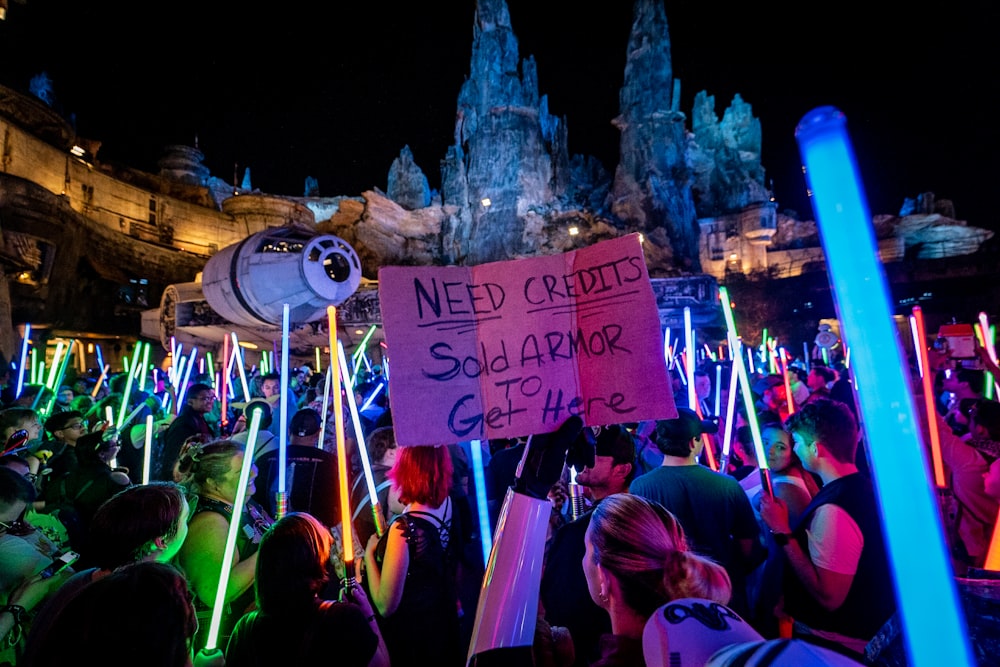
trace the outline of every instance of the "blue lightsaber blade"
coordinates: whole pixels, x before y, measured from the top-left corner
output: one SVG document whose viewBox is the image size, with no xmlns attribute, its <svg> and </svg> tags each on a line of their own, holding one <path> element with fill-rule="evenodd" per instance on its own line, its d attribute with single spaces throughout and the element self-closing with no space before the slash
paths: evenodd
<svg viewBox="0 0 1000 667">
<path fill-rule="evenodd" d="M 839 315 L 847 339 L 852 341 L 852 360 L 858 382 L 857 393 L 889 552 L 911 666 L 973 666 L 966 623 L 960 608 L 940 516 L 930 484 L 917 483 L 928 478 L 909 379 L 903 372 L 908 367 L 898 346 L 884 271 L 878 259 L 875 236 L 843 113 L 832 107 L 818 107 L 805 115 L 796 129 L 796 138 L 804 164 Z"/>
</svg>

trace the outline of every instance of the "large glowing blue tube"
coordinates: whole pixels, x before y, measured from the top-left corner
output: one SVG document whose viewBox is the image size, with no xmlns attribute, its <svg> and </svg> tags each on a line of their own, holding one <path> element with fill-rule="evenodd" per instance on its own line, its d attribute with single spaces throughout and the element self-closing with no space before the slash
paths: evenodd
<svg viewBox="0 0 1000 667">
<path fill-rule="evenodd" d="M 903 356 L 897 343 L 884 271 L 878 259 L 875 236 L 843 113 L 832 107 L 818 107 L 805 115 L 796 129 L 796 138 L 805 168 L 840 320 L 853 349 L 852 360 L 858 382 L 857 394 L 882 515 L 909 656 L 910 666 L 973 666 L 965 620 L 961 612 L 937 505 L 930 484 L 919 483 L 927 477 L 917 418 Z"/>
</svg>

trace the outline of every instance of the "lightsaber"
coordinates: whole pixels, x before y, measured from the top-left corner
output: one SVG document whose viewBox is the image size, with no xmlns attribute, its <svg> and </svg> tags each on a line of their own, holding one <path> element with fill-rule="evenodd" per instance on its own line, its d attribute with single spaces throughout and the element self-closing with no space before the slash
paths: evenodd
<svg viewBox="0 0 1000 667">
<path fill-rule="evenodd" d="M 720 415 L 721 405 L 721 389 L 722 365 L 718 363 L 716 365 L 715 400 L 714 405 L 714 415 Z"/>
<path fill-rule="evenodd" d="M 26 323 L 24 331 L 18 372 L 18 376 L 15 395 L 15 398 L 19 398 L 23 390 L 25 371 L 27 363 L 27 359 L 31 329 L 31 323 Z"/>
<path fill-rule="evenodd" d="M 920 337 L 918 333 L 916 317 L 911 314 L 908 318 L 911 330 L 911 335 L 914 346 L 914 351 L 918 366 L 919 375 L 922 378 L 924 374 L 923 357 L 920 353 L 919 344 L 920 346 Z"/>
<path fill-rule="evenodd" d="M 287 511 L 286 470 L 287 458 L 288 402 L 286 392 L 290 390 L 289 377 L 289 349 L 290 307 L 289 303 L 283 303 L 280 370 L 281 384 L 281 392 L 279 396 L 279 412 L 280 420 L 277 507 L 278 518 L 284 517 Z M 350 513 L 342 516 L 350 517 Z M 344 523 L 349 526 L 349 521 Z"/>
<path fill-rule="evenodd" d="M 340 388 L 341 380 L 338 360 L 333 358 L 337 349 L 336 308 L 328 305 L 327 310 L 330 348 L 331 352 L 330 366 L 332 370 L 332 379 L 335 415 L 338 465 L 338 475 L 340 491 L 340 511 L 344 554 L 343 558 L 345 569 L 345 588 L 354 584 L 355 580 L 353 569 L 354 555 L 350 505 L 348 472 L 346 447 L 343 424 L 343 408 Z"/>
<path fill-rule="evenodd" d="M 352 419 L 365 479 L 368 489 L 371 508 L 377 534 L 381 537 L 385 529 L 384 517 L 377 493 L 365 440 L 352 387 L 345 382 L 343 385 Z M 346 355 L 342 343 L 339 339 L 337 343 L 338 351 L 338 361 L 340 368 L 341 378 L 348 378 L 348 369 Z"/>
<path fill-rule="evenodd" d="M 197 351 L 197 347 L 192 347 L 189 357 L 185 366 L 183 380 L 182 380 L 178 394 L 176 409 L 178 415 L 184 404 L 192 367 L 194 367 Z"/>
<path fill-rule="evenodd" d="M 811 371 L 811 361 L 809 351 L 808 343 L 805 341 L 803 341 L 803 357 L 806 371 L 808 372 Z"/>
<path fill-rule="evenodd" d="M 492 550 L 492 536 L 489 517 L 488 503 L 486 495 L 486 485 L 481 444 L 481 440 L 474 440 L 470 442 L 473 467 L 473 474 L 478 512 L 480 539 L 484 561 L 484 565 L 488 565 L 490 554 Z"/>
<path fill-rule="evenodd" d="M 51 366 L 49 370 L 49 375 L 44 385 L 50 389 L 53 389 L 57 368 L 61 359 L 64 346 L 64 341 L 58 341 Z"/>
<path fill-rule="evenodd" d="M 805 115 L 795 130 L 826 256 L 837 310 L 848 339 L 856 342 L 853 362 L 858 376 L 867 379 L 857 387 L 874 475 L 894 577 L 909 659 L 913 667 L 974 665 L 969 643 L 969 632 L 960 607 L 940 515 L 929 486 L 914 483 L 926 474 L 910 380 L 903 375 L 904 361 L 897 344 L 885 275 L 878 259 L 877 246 L 854 155 L 846 129 L 846 117 L 834 107 L 819 107 Z"/>
<path fill-rule="evenodd" d="M 139 384 L 138 392 L 143 392 L 145 388 L 145 378 L 146 370 L 149 366 L 149 356 L 151 345 L 147 343 L 139 343 L 143 345 L 143 355 L 142 362 L 139 372 L 138 370 Z"/>
<path fill-rule="evenodd" d="M 111 365 L 107 364 L 103 366 L 102 371 L 91 393 L 91 397 L 95 399 L 103 384 L 109 370 Z"/>
<path fill-rule="evenodd" d="M 221 391 L 218 391 L 219 384 L 217 386 L 217 393 L 221 394 L 219 398 L 221 402 L 220 407 L 220 433 L 225 433 L 225 428 L 228 423 L 229 385 L 229 380 L 231 376 L 228 368 L 224 368 L 221 374 Z M 230 340 L 228 337 L 223 337 L 223 359 L 228 359 L 229 353 L 228 349 Z M 214 364 L 212 369 L 214 372 Z"/>
<path fill-rule="evenodd" d="M 238 535 L 241 531 L 241 520 L 246 500 L 246 492 L 254 462 L 253 454 L 255 450 L 262 414 L 262 407 L 254 406 L 251 411 L 251 420 L 241 468 L 240 476 L 235 498 L 233 502 L 220 574 L 209 627 L 205 650 L 209 651 L 216 650 L 223 611 L 226 601 L 226 594 Z"/>
<path fill-rule="evenodd" d="M 98 368 L 103 368 L 105 365 L 105 363 L 101 346 L 99 343 L 95 345 L 95 351 L 97 362 Z"/>
<path fill-rule="evenodd" d="M 690 307 L 684 307 L 683 311 L 685 340 L 685 351 L 682 356 L 686 378 L 689 407 L 694 410 L 699 401 L 694 384 L 694 371 L 695 361 L 694 334 L 691 319 L 691 312 Z"/>
<path fill-rule="evenodd" d="M 247 379 L 244 360 L 242 350 L 240 346 L 236 332 L 232 330 L 231 337 L 234 349 L 237 350 L 237 366 L 243 392 L 244 401 L 250 401 L 250 392 Z"/>
<path fill-rule="evenodd" d="M 52 388 L 53 392 L 44 410 L 46 416 L 50 414 L 57 396 L 57 389 L 63 381 L 77 339 L 71 339 L 65 355 L 60 366 L 56 379 L 56 385 Z"/>
<path fill-rule="evenodd" d="M 142 480 L 143 485 L 149 484 L 150 478 L 151 456 L 153 429 L 153 415 L 151 414 L 146 416 L 146 425 L 144 437 L 143 463 Z"/>
<path fill-rule="evenodd" d="M 703 450 L 708 463 L 708 467 L 714 471 L 720 471 L 715 458 L 714 447 L 713 441 L 710 435 L 706 433 L 702 433 L 700 437 L 704 445 Z M 700 401 L 695 398 L 691 408 L 696 414 L 699 420 L 703 420 L 704 416 L 701 408 Z M 687 349 L 681 353 L 682 370 L 686 373 L 689 372 L 691 365 L 687 357 Z M 689 397 L 691 388 L 693 385 L 693 380 L 689 382 Z"/>
<path fill-rule="evenodd" d="M 917 352 L 921 360 L 921 365 L 925 370 L 922 381 L 925 414 L 927 418 L 929 443 L 932 457 L 932 466 L 935 484 L 940 491 L 948 487 L 944 472 L 937 418 L 933 385 L 933 374 L 930 367 L 926 340 L 925 323 L 921 306 L 913 306 L 912 313 L 915 320 L 918 338 L 916 344 Z"/>
<path fill-rule="evenodd" d="M 720 471 L 727 471 L 731 451 L 732 437 L 734 430 L 734 420 L 738 374 L 735 365 L 735 358 L 743 359 L 739 346 L 732 350 L 731 358 L 734 360 L 730 375 L 729 390 L 727 398 L 727 407 L 723 446 L 723 450 L 720 463 Z M 736 341 L 737 346 L 741 344 L 739 340 Z"/>
<path fill-rule="evenodd" d="M 981 311 L 978 315 L 979 324 L 982 330 L 982 338 L 983 346 L 986 350 L 989 357 L 995 365 L 997 362 L 997 355 L 994 342 L 994 330 L 989 323 L 987 314 Z M 988 377 L 992 379 L 998 395 L 1000 395 L 1000 384 L 997 384 L 997 378 L 992 378 L 992 373 L 988 372 Z"/>
<path fill-rule="evenodd" d="M 321 419 L 323 426 L 320 430 L 316 448 L 323 449 L 324 444 L 327 420 L 328 415 L 329 395 L 332 378 L 332 369 L 328 366 L 325 378 Z"/>
<path fill-rule="evenodd" d="M 363 411 L 372 405 L 375 399 L 385 386 L 385 382 L 380 382 L 372 391 L 365 401 L 360 410 Z"/>
<path fill-rule="evenodd" d="M 733 354 L 734 368 L 737 373 L 742 393 L 753 440 L 755 453 L 763 486 L 769 496 L 773 497 L 773 489 L 766 454 L 763 447 L 760 429 L 746 367 L 740 354 Z M 726 287 L 719 287 L 719 293 L 727 326 L 730 347 L 734 350 L 739 350 L 739 338 L 735 324 L 730 298 Z"/>
<path fill-rule="evenodd" d="M 787 356 L 784 346 L 779 349 L 779 357 L 781 364 L 781 371 L 786 392 L 786 402 L 789 415 L 794 414 L 795 410 L 794 399 L 792 395 L 790 374 L 788 368 Z"/>
</svg>

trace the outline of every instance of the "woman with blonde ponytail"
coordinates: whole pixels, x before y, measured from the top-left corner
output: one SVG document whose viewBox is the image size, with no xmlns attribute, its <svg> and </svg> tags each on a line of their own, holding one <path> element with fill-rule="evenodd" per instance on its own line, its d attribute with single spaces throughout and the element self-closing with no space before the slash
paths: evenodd
<svg viewBox="0 0 1000 667">
<path fill-rule="evenodd" d="M 585 539 L 586 550 L 583 566 L 592 600 L 609 613 L 613 633 L 601 637 L 601 658 L 591 667 L 657 667 L 661 665 L 701 665 L 717 650 L 732 643 L 749 641 L 762 638 L 741 617 L 726 606 L 732 594 L 730 580 L 723 566 L 690 550 L 681 526 L 672 513 L 657 503 L 626 492 L 607 496 L 594 510 Z"/>
</svg>

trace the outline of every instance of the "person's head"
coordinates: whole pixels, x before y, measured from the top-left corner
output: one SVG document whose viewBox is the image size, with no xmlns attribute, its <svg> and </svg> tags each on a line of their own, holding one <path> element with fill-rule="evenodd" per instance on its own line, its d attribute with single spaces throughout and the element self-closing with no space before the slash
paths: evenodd
<svg viewBox="0 0 1000 667">
<path fill-rule="evenodd" d="M 299 410 L 293 415 L 289 422 L 289 434 L 291 444 L 304 444 L 315 445 L 318 441 L 319 433 L 322 428 L 322 419 L 320 415 L 316 410 L 307 407 Z"/>
<path fill-rule="evenodd" d="M 658 503 L 627 493 L 609 495 L 595 507 L 585 538 L 585 554 L 582 562 L 591 598 L 599 606 L 608 609 L 613 599 L 647 619 L 661 605 L 671 600 L 688 597 L 706 598 L 724 604 L 728 603 L 732 592 L 729 576 L 722 566 L 689 550 L 683 529 L 675 516 Z"/>
<path fill-rule="evenodd" d="M 28 443 L 37 442 L 42 434 L 42 426 L 36 411 L 28 407 L 16 406 L 0 410 L 0 443 L 5 442 L 12 433 L 22 429 L 28 431 Z"/>
<path fill-rule="evenodd" d="M 259 429 L 267 429 L 271 424 L 273 420 L 272 410 L 270 405 L 264 398 L 256 398 L 249 401 L 246 405 L 243 410 L 242 418 L 246 419 L 246 426 L 249 428 L 253 412 L 258 409 L 261 413 L 261 417 L 259 425 Z"/>
<path fill-rule="evenodd" d="M 88 394 L 79 394 L 74 397 L 70 404 L 70 409 L 85 414 L 95 405 L 95 399 Z"/>
<path fill-rule="evenodd" d="M 243 444 L 226 439 L 205 443 L 189 442 L 184 445 L 179 457 L 177 469 L 181 477 L 180 483 L 190 495 L 207 495 L 231 502 L 235 501 L 241 475 L 245 449 Z M 257 475 L 257 467 L 252 464 L 245 497 L 250 498 L 256 490 L 254 482 Z"/>
<path fill-rule="evenodd" d="M 700 436 L 704 433 L 717 433 L 717 426 L 712 422 L 700 419 L 695 411 L 685 407 L 678 407 L 678 417 L 674 419 L 661 420 L 657 421 L 655 431 L 652 439 L 663 455 L 685 458 L 697 456 L 703 447 L 703 443 Z"/>
<path fill-rule="evenodd" d="M 40 384 L 25 384 L 20 395 L 13 401 L 13 406 L 29 408 L 36 407 L 45 407 L 52 400 L 54 395 L 53 391 L 44 385 Z"/>
<path fill-rule="evenodd" d="M 814 362 L 811 366 L 806 382 L 810 391 L 815 391 L 826 387 L 837 379 L 836 371 L 826 366 L 819 365 Z"/>
<path fill-rule="evenodd" d="M 143 560 L 170 561 L 180 548 L 187 534 L 189 507 L 182 488 L 173 482 L 154 481 L 147 484 L 131 486 L 118 492 L 99 507 L 92 519 L 89 530 L 90 557 L 95 566 L 108 570 Z"/>
<path fill-rule="evenodd" d="M 399 501 L 404 505 L 415 502 L 435 507 L 440 506 L 451 491 L 453 472 L 453 466 L 448 446 L 420 445 L 400 448 L 394 465 L 387 474 L 399 494 Z"/>
<path fill-rule="evenodd" d="M 329 530 L 317 519 L 308 513 L 294 512 L 286 515 L 270 526 L 261 539 L 255 573 L 255 586 L 257 605 L 265 613 L 277 613 L 302 608 L 313 600 L 325 586 L 331 577 L 329 567 L 332 545 L 332 538 Z"/>
<path fill-rule="evenodd" d="M 61 385 L 56 395 L 56 403 L 62 406 L 68 406 L 74 397 L 75 395 L 73 390 L 69 385 Z"/>
<path fill-rule="evenodd" d="M 268 373 L 261 376 L 260 381 L 260 390 L 264 398 L 269 398 L 281 394 L 281 376 L 277 373 Z"/>
<path fill-rule="evenodd" d="M 762 444 L 767 458 L 768 466 L 773 473 L 779 474 L 787 470 L 794 465 L 801 465 L 793 449 L 792 435 L 783 429 L 782 424 L 775 422 L 763 424 L 760 428 Z"/>
<path fill-rule="evenodd" d="M 384 426 L 372 430 L 368 435 L 366 441 L 371 460 L 374 462 L 391 467 L 395 462 L 398 452 L 398 448 L 395 439 L 393 426 Z"/>
<path fill-rule="evenodd" d="M 992 440 L 1000 440 L 1000 403 L 994 400 L 982 398 L 975 401 L 968 411 L 970 423 L 970 431 L 975 437 L 986 438 Z"/>
<path fill-rule="evenodd" d="M 0 472 L 0 535 L 5 534 L 22 521 L 25 510 L 36 498 L 36 490 L 33 484 L 21 474 L 7 467 L 1 467 Z"/>
<path fill-rule="evenodd" d="M 105 667 L 123 667 L 140 663 L 147 667 L 185 667 L 190 665 L 192 642 L 198 623 L 187 581 L 182 573 L 171 565 L 155 562 L 141 562 L 125 566 L 87 585 L 63 607 L 42 639 L 34 664 L 40 667 L 63 667 L 74 664 L 99 664 Z"/>
<path fill-rule="evenodd" d="M 785 420 L 785 430 L 791 433 L 794 445 L 793 450 L 807 471 L 816 472 L 817 451 L 816 446 L 820 444 L 832 459 L 840 463 L 854 463 L 858 442 L 857 422 L 849 408 L 841 402 L 829 399 L 819 399 L 807 403 Z"/>
<path fill-rule="evenodd" d="M 699 369 L 694 372 L 694 384 L 696 396 L 701 400 L 705 400 L 711 395 L 712 385 L 711 377 L 707 371 Z"/>
<path fill-rule="evenodd" d="M 973 369 L 960 366 L 944 373 L 942 386 L 944 390 L 952 393 L 961 398 L 981 396 L 985 385 L 985 371 L 978 369 Z"/>
<path fill-rule="evenodd" d="M 82 412 L 74 410 L 66 410 L 52 415 L 45 421 L 45 429 L 56 439 L 64 442 L 72 446 L 76 444 L 77 440 L 86 433 L 87 423 Z"/>
<path fill-rule="evenodd" d="M 585 468 L 577 473 L 576 482 L 587 488 L 589 496 L 595 500 L 599 500 L 613 493 L 625 492 L 634 476 L 636 456 L 636 448 L 634 439 L 627 429 L 618 425 L 612 425 L 603 428 L 596 438 L 594 464 Z"/>
<path fill-rule="evenodd" d="M 212 411 L 215 405 L 216 399 L 216 394 L 213 388 L 207 384 L 199 383 L 195 383 L 188 387 L 185 400 L 186 405 L 194 411 L 200 414 L 204 414 Z"/>
</svg>

